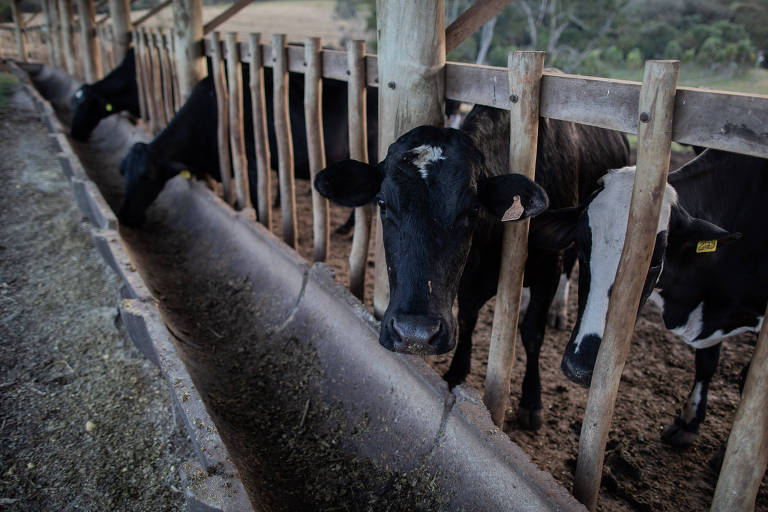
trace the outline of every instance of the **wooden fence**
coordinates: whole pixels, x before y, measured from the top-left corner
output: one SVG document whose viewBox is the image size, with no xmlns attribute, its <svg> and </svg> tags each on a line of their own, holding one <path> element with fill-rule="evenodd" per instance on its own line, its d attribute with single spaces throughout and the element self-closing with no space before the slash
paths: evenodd
<svg viewBox="0 0 768 512">
<path fill-rule="evenodd" d="M 540 116 L 616 130 L 638 135 L 637 169 L 627 234 L 614 287 L 623 291 L 611 297 L 605 333 L 596 364 L 582 429 L 574 490 L 576 497 L 592 509 L 596 507 L 605 447 L 621 374 L 628 351 L 644 277 L 651 254 L 661 203 L 660 187 L 666 182 L 672 141 L 768 158 L 768 96 L 677 87 L 677 62 L 648 61 L 643 82 L 635 82 L 544 72 L 542 52 L 513 52 L 507 69 L 449 62 L 444 65 L 444 98 L 509 110 L 512 114 L 510 167 L 533 174 L 537 133 L 536 125 Z M 236 209 L 250 209 L 244 145 L 243 94 L 251 94 L 258 177 L 258 211 L 252 215 L 270 228 L 270 157 L 267 143 L 264 68 L 273 68 L 273 92 L 284 242 L 296 248 L 297 223 L 309 220 L 296 218 L 291 135 L 287 101 L 289 72 L 304 74 L 306 126 L 311 176 L 324 166 L 320 78 L 324 77 L 348 82 L 350 151 L 354 159 L 376 159 L 378 155 L 366 155 L 365 86 L 378 87 L 382 65 L 375 55 L 366 54 L 363 41 L 351 41 L 345 51 L 321 50 L 319 38 L 306 38 L 303 47 L 286 45 L 285 36 L 275 35 L 270 44 L 263 44 L 260 34 L 250 34 L 247 40 L 212 30 L 248 2 L 241 1 L 205 26 L 207 35 L 198 50 L 212 59 L 219 108 L 218 136 L 223 198 Z M 713 511 L 752 507 L 768 458 L 768 328 L 764 322 L 713 502 Z M 485 397 L 495 423 L 503 422 L 508 399 L 523 273 L 520 255 L 527 254 L 527 222 L 506 229 Z M 150 133 L 159 133 L 180 106 L 179 65 L 174 39 L 168 30 L 150 30 L 134 26 L 133 33 L 142 116 Z M 361 298 L 372 217 L 371 208 L 358 209 L 350 266 L 354 276 L 349 288 Z M 329 227 L 327 202 L 313 191 L 314 260 L 323 261 L 328 255 Z M 111 54 L 114 31 L 104 24 L 97 34 L 106 55 L 102 60 L 105 71 L 116 65 Z M 14 56 L 11 28 L 0 32 L 3 56 Z M 30 59 L 51 62 L 51 54 L 39 48 L 47 42 L 41 39 L 29 52 Z M 249 84 L 241 83 L 241 64 L 250 64 Z M 447 29 L 450 44 L 455 46 L 458 29 Z M 53 27 L 48 34 L 61 34 L 60 27 Z M 77 47 L 77 38 L 71 35 L 71 47 Z"/>
</svg>

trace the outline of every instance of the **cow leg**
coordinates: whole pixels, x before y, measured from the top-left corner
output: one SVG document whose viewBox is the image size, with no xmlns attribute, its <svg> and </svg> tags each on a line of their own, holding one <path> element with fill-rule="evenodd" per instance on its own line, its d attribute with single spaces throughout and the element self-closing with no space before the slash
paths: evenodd
<svg viewBox="0 0 768 512">
<path fill-rule="evenodd" d="M 545 253 L 541 252 L 529 257 L 526 273 L 530 280 L 531 297 L 528 309 L 520 327 L 522 343 L 526 353 L 526 367 L 522 387 L 522 392 L 517 414 L 518 423 L 522 428 L 530 430 L 538 430 L 542 423 L 542 415 L 541 386 L 539 370 L 539 357 L 545 331 L 550 306 L 556 292 L 562 267 L 560 257 L 557 253 Z"/>
<path fill-rule="evenodd" d="M 458 324 L 458 335 L 457 346 L 452 359 L 450 367 L 443 377 L 451 389 L 456 386 L 464 382 L 470 371 L 472 348 L 472 335 L 477 322 L 479 311 L 485 301 L 471 300 L 464 300 L 459 296 L 458 312 L 457 316 Z"/>
<path fill-rule="evenodd" d="M 704 349 L 697 349 L 695 358 L 696 372 L 694 385 L 679 416 L 668 426 L 664 430 L 661 435 L 662 441 L 672 446 L 680 448 L 689 446 L 695 441 L 699 434 L 699 427 L 706 414 L 707 397 L 709 384 L 717 368 L 721 343 Z"/>
</svg>

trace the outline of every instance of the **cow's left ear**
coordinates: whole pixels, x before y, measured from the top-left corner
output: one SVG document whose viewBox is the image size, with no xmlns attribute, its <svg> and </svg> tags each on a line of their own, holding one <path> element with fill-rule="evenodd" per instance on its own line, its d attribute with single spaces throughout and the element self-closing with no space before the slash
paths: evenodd
<svg viewBox="0 0 768 512">
<path fill-rule="evenodd" d="M 536 215 L 547 209 L 549 202 L 546 192 L 538 185 L 525 176 L 518 174 L 508 174 L 484 179 L 478 183 L 478 196 L 483 205 L 493 213 L 502 221 L 510 221 L 519 220 Z"/>
<path fill-rule="evenodd" d="M 741 238 L 742 234 L 738 232 L 730 232 L 708 221 L 698 218 L 688 217 L 685 222 L 678 226 L 677 232 L 671 235 L 686 246 L 696 247 L 696 252 L 713 252 L 719 247 L 727 244 Z"/>
</svg>

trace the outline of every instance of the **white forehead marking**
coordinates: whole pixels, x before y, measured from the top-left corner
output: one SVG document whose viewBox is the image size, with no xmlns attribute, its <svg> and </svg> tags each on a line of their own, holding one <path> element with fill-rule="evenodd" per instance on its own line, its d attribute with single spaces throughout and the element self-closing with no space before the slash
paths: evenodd
<svg viewBox="0 0 768 512">
<path fill-rule="evenodd" d="M 83 96 L 83 92 L 82 89 L 78 89 L 76 92 L 75 96 L 79 99 L 80 98 Z"/>
<path fill-rule="evenodd" d="M 617 170 L 611 171 L 603 177 L 603 188 L 589 205 L 587 212 L 591 236 L 591 249 L 589 265 L 590 273 L 590 284 L 589 293 L 575 340 L 575 351 L 578 352 L 582 338 L 590 334 L 596 334 L 602 338 L 605 326 L 605 319 L 608 310 L 609 292 L 614 281 L 625 239 L 631 198 L 635 174 L 635 165 Z M 668 228 L 672 204 L 677 203 L 677 192 L 667 184 L 656 234 Z"/>
<path fill-rule="evenodd" d="M 442 155 L 442 148 L 434 146 L 425 145 L 421 145 L 409 151 L 415 155 L 412 163 L 418 167 L 418 170 L 422 178 L 426 181 L 428 174 L 427 166 L 439 160 L 446 160 Z"/>
</svg>

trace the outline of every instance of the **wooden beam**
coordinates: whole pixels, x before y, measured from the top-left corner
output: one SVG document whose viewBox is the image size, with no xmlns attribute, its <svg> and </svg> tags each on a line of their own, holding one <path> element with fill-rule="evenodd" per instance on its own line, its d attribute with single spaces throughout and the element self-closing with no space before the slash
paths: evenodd
<svg viewBox="0 0 768 512">
<path fill-rule="evenodd" d="M 113 51 L 115 62 L 122 62 L 130 46 L 131 38 L 130 36 L 132 27 L 130 12 L 130 4 L 129 0 L 108 0 L 109 8 L 109 16 L 112 20 Z"/>
<path fill-rule="evenodd" d="M 445 38 L 446 44 L 446 52 L 450 52 L 475 32 L 486 23 L 501 12 L 513 0 L 476 0 L 473 5 L 457 17 L 451 25 L 446 30 Z"/>
<path fill-rule="evenodd" d="M 72 26 L 73 16 L 71 0 L 58 0 L 59 6 L 61 33 L 61 39 L 64 58 L 66 69 L 69 75 L 74 76 L 76 72 L 76 64 L 74 54 L 72 36 Z"/>
<path fill-rule="evenodd" d="M 195 85 L 206 76 L 206 70 L 205 59 L 200 50 L 200 42 L 203 38 L 202 17 L 202 0 L 172 0 L 173 5 L 175 57 L 179 84 L 180 100 L 182 104 L 186 101 Z"/>
<path fill-rule="evenodd" d="M 310 168 L 310 178 L 313 183 L 315 175 L 325 167 L 325 156 L 322 108 L 322 51 L 320 38 L 310 37 L 305 40 L 305 60 L 306 64 L 304 105 L 305 113 L 308 153 Z M 329 204 L 328 200 L 320 195 L 315 188 L 311 186 L 312 194 L 313 216 L 313 261 L 327 261 L 329 253 L 330 239 L 330 225 Z"/>
<path fill-rule="evenodd" d="M 610 299 L 603 338 L 599 349 L 582 426 L 574 485 L 574 496 L 591 510 L 595 510 L 602 474 L 605 446 L 608 436 L 620 380 L 628 352 L 647 271 L 653 250 L 669 168 L 676 87 L 679 61 L 647 61 L 643 86 L 640 94 L 637 157 L 637 164 L 625 239 Z"/>
<path fill-rule="evenodd" d="M 204 35 L 208 34 L 212 31 L 216 29 L 244 8 L 250 4 L 254 0 L 239 0 L 233 4 L 211 20 L 204 24 L 203 31 Z"/>
<path fill-rule="evenodd" d="M 81 39 L 81 51 L 84 68 L 85 80 L 90 83 L 92 83 L 100 79 L 102 75 L 99 47 L 97 36 L 95 29 L 95 16 L 93 0 L 76 0 L 79 14 Z"/>
<path fill-rule="evenodd" d="M 51 18 L 51 28 L 50 35 L 53 48 L 54 58 L 54 66 L 59 67 L 64 67 L 64 59 L 63 59 L 61 43 L 62 42 L 61 35 L 60 21 L 59 6 L 57 0 L 45 0 L 49 6 L 48 10 Z"/>
<path fill-rule="evenodd" d="M 52 66 L 56 66 L 56 60 L 54 51 L 55 29 L 53 19 L 50 10 L 50 5 L 48 0 L 42 0 L 42 7 L 44 15 L 44 22 L 47 29 L 47 39 L 45 42 L 48 54 L 48 63 Z"/>
<path fill-rule="evenodd" d="M 156 5 L 143 15 L 136 20 L 132 22 L 135 27 L 140 25 L 164 9 L 172 4 L 172 0 L 166 0 Z"/>
</svg>

